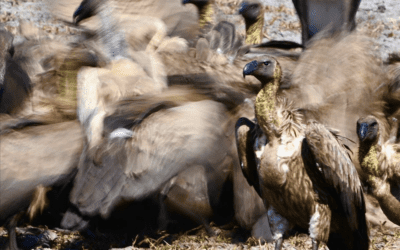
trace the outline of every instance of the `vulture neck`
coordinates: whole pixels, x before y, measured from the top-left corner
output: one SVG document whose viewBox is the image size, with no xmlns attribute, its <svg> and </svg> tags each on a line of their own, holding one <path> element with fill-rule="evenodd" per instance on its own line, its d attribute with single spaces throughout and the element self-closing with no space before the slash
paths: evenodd
<svg viewBox="0 0 400 250">
<path fill-rule="evenodd" d="M 256 21 L 254 22 L 246 21 L 246 41 L 245 39 L 246 44 L 252 45 L 253 44 L 260 44 L 262 41 L 262 33 L 264 22 L 264 13 L 262 12 L 258 17 Z"/>
<path fill-rule="evenodd" d="M 114 16 L 114 10 L 113 6 L 109 3 L 105 2 L 100 8 L 98 15 L 100 17 L 101 23 L 100 38 L 104 46 L 104 51 L 108 59 L 111 60 L 117 59 L 120 57 L 124 57 L 128 54 L 127 49 L 128 47 L 125 38 L 124 34 L 118 27 L 118 22 Z"/>
<path fill-rule="evenodd" d="M 277 112 L 277 99 L 276 97 L 279 86 L 280 81 L 281 71 L 280 67 L 277 65 L 274 74 L 274 78 L 269 82 L 264 84 L 264 86 L 261 90 L 257 95 L 255 105 L 255 112 L 257 120 L 264 132 L 267 136 L 270 141 L 275 134 L 275 128 L 279 127 L 281 122 L 278 117 Z"/>
<path fill-rule="evenodd" d="M 359 152 L 359 161 L 361 165 L 361 167 L 366 173 L 371 174 L 375 176 L 381 176 L 382 173 L 379 173 L 379 167 L 378 154 L 381 150 L 381 146 L 379 145 L 381 144 L 376 141 L 372 141 L 374 142 L 368 142 L 360 143 Z"/>
<path fill-rule="evenodd" d="M 215 8 L 214 1 L 208 1 L 208 3 L 202 6 L 198 6 L 199 14 L 199 25 L 201 29 L 207 28 L 207 27 L 212 25 L 213 20 L 215 13 Z"/>
</svg>

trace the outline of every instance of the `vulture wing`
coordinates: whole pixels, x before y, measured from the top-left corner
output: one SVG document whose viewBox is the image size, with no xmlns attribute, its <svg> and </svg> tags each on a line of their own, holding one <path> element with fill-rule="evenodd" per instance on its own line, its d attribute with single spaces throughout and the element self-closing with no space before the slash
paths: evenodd
<svg viewBox="0 0 400 250">
<path fill-rule="evenodd" d="M 339 221 L 341 227 L 343 224 L 343 231 L 349 231 L 353 236 L 353 243 L 350 243 L 354 249 L 368 249 L 368 231 L 365 214 L 366 210 L 364 196 L 361 183 L 357 172 L 349 155 L 347 146 L 341 144 L 339 136 L 337 132 L 328 130 L 326 127 L 316 122 L 310 122 L 306 128 L 305 137 L 302 147 L 302 155 L 306 169 L 312 181 L 318 195 L 322 202 L 328 202 L 332 210 L 337 211 L 345 221 Z M 352 238 L 348 236 L 345 238 Z"/>
<path fill-rule="evenodd" d="M 99 213 L 106 218 L 117 204 L 124 200 L 130 201 L 143 199 L 156 192 L 168 181 L 174 176 L 191 166 L 199 165 L 208 167 L 215 166 L 222 163 L 226 156 L 226 148 L 230 146 L 229 140 L 226 136 L 222 124 L 227 120 L 224 107 L 216 102 L 206 100 L 197 102 L 188 103 L 177 107 L 158 111 L 150 115 L 131 130 L 126 129 L 119 134 L 115 132 L 110 139 L 104 139 L 98 149 L 93 149 L 83 153 L 79 170 L 71 196 L 71 202 L 75 204 L 84 215 L 94 215 Z M 220 145 L 216 149 L 215 145 Z"/>
<path fill-rule="evenodd" d="M 253 145 L 255 144 L 256 134 L 255 127 L 256 129 L 255 123 L 246 118 L 242 117 L 237 122 L 235 128 L 235 134 L 240 164 L 243 173 L 249 184 L 254 187 L 258 194 L 261 196 L 257 169 L 256 158 Z"/>
</svg>

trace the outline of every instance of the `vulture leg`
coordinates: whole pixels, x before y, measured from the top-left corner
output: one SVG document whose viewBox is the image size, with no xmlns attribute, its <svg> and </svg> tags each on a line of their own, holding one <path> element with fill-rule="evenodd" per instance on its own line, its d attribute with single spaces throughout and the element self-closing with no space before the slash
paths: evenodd
<svg viewBox="0 0 400 250">
<path fill-rule="evenodd" d="M 318 250 L 319 244 L 320 242 L 316 240 L 313 239 L 312 242 L 312 250 Z"/>
<path fill-rule="evenodd" d="M 281 250 L 282 249 L 283 237 L 281 237 L 277 239 L 275 245 L 275 250 Z"/>
<path fill-rule="evenodd" d="M 17 245 L 16 236 L 16 230 L 17 224 L 21 218 L 24 214 L 24 212 L 20 212 L 16 214 L 10 219 L 10 220 L 7 226 L 7 229 L 9 237 L 9 250 L 17 250 L 19 249 Z"/>
<path fill-rule="evenodd" d="M 289 221 L 278 213 L 272 206 L 270 206 L 267 213 L 270 225 L 270 227 L 274 240 L 276 240 L 275 246 L 275 250 L 280 250 L 282 249 L 283 237 L 284 233 L 289 229 Z"/>
</svg>

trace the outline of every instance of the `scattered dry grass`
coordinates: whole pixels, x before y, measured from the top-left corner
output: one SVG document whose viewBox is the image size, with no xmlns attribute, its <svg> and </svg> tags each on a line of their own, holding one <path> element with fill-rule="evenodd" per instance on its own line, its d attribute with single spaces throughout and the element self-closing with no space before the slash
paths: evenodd
<svg viewBox="0 0 400 250">
<path fill-rule="evenodd" d="M 84 235 L 78 232 L 63 232 L 50 230 L 57 234 L 57 238 L 50 243 L 51 249 L 108 249 L 113 248 L 142 249 L 173 250 L 187 249 L 191 250 L 200 249 L 257 249 L 274 250 L 274 243 L 265 243 L 253 237 L 249 237 L 245 242 L 238 240 L 237 235 L 235 237 L 235 229 L 229 230 L 225 230 L 214 227 L 212 228 L 219 230 L 221 234 L 212 237 L 208 236 L 204 228 L 200 226 L 186 232 L 175 234 L 170 234 L 163 232 L 151 237 L 146 235 L 137 235 L 131 239 L 127 234 L 122 235 L 114 233 L 89 232 Z M 400 248 L 400 228 L 395 230 L 385 227 L 385 222 L 382 225 L 371 228 L 371 237 L 370 250 L 388 250 Z M 305 234 L 298 234 L 285 239 L 283 245 L 283 249 L 287 249 L 306 250 L 311 249 L 311 240 L 309 236 Z M 5 242 L 8 236 L 3 228 L 0 228 L 0 246 Z M 18 234 L 19 245 L 24 241 L 27 235 Z M 325 245 L 321 245 L 319 249 L 327 250 L 328 249 Z M 32 249 L 43 249 L 40 245 Z M 42 231 L 47 229 L 42 227 Z"/>
<path fill-rule="evenodd" d="M 275 13 L 283 13 L 289 15 L 295 15 L 296 13 L 294 8 L 289 8 L 284 5 L 281 5 L 277 7 L 273 6 L 266 6 L 265 9 L 266 12 Z"/>
</svg>

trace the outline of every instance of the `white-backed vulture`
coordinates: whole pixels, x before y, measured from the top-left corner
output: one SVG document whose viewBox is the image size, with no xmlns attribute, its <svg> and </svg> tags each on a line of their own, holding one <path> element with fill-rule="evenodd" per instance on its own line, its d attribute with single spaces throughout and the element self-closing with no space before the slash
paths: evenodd
<svg viewBox="0 0 400 250">
<path fill-rule="evenodd" d="M 29 125 L 30 121 L 24 120 L 20 120 L 9 122 L 11 120 L 3 116 L 1 122 L 2 127 L 0 133 L 1 146 L 0 155 L 1 159 L 0 170 L 0 225 L 6 223 L 9 231 L 10 248 L 13 250 L 18 250 L 15 239 L 15 228 L 20 218 L 30 206 L 28 213 L 31 218 L 36 214 L 41 213 L 45 203 L 45 193 L 43 192 L 39 199 L 34 199 L 35 190 L 42 190 L 66 186 L 75 176 L 78 164 L 79 156 L 83 147 L 83 135 L 82 130 L 78 122 L 74 121 L 60 123 L 56 124 L 35 126 L 24 126 Z M 68 200 L 56 200 L 53 205 L 59 206 Z M 40 123 L 31 122 L 34 125 L 39 125 Z"/>
<path fill-rule="evenodd" d="M 231 164 L 229 159 L 219 165 L 211 166 L 216 171 L 206 171 L 204 176 L 203 166 L 192 166 L 183 172 L 168 181 L 162 189 L 160 195 L 165 201 L 167 211 L 173 208 L 180 214 L 193 218 L 193 214 L 198 217 L 195 221 L 207 226 L 207 222 L 210 218 L 208 211 L 213 210 L 213 214 L 215 214 L 214 208 L 219 198 L 224 199 L 226 196 L 219 197 L 219 192 L 212 191 L 211 193 L 203 188 L 204 180 L 210 183 L 216 183 L 212 186 L 220 185 L 224 185 L 230 181 L 223 178 L 217 180 L 213 177 L 221 173 L 220 169 L 226 169 L 228 165 L 234 166 L 235 179 L 241 181 L 234 185 L 235 199 L 239 196 L 239 202 L 235 200 L 235 208 L 240 208 L 236 214 L 238 219 L 243 227 L 250 229 L 256 220 L 263 214 L 264 210 L 261 199 L 256 195 L 255 191 L 250 188 L 243 178 L 239 179 L 241 174 L 236 158 Z M 158 49 L 157 53 L 162 59 L 166 67 L 166 73 L 168 77 L 169 84 L 174 85 L 183 83 L 187 80 L 189 85 L 197 84 L 200 81 L 210 85 L 214 82 L 222 81 L 221 86 L 217 86 L 215 90 L 218 100 L 224 99 L 229 100 L 233 103 L 241 103 L 240 98 L 229 96 L 229 92 L 225 93 L 220 90 L 229 87 L 229 82 L 237 88 L 232 82 L 238 81 L 243 82 L 240 71 L 234 69 L 241 69 L 244 64 L 238 67 L 227 65 L 227 61 L 213 65 L 209 62 L 198 61 L 189 53 L 171 53 L 171 51 L 159 51 Z M 83 99 L 89 106 L 83 110 L 95 110 L 97 107 L 97 101 L 91 102 L 86 102 L 86 100 L 94 100 L 99 97 L 99 92 L 93 84 L 98 80 L 91 81 L 82 81 L 78 79 L 78 82 L 86 82 L 87 86 L 91 86 L 93 89 L 86 92 L 91 98 L 81 98 L 83 95 L 78 96 L 78 99 Z M 100 118 L 92 124 L 100 125 L 100 127 L 88 130 L 96 130 L 97 138 L 102 138 L 101 134 L 104 129 L 102 122 L 103 118 Z M 115 100 L 130 95 L 134 89 L 132 88 L 120 95 L 113 96 L 105 106 L 107 106 Z M 179 198 L 181 193 L 186 191 L 187 197 L 200 196 L 204 197 L 197 203 L 191 200 Z M 87 118 L 91 119 L 90 112 L 85 114 L 83 112 L 81 122 Z M 233 125 L 228 137 L 233 141 Z M 186 173 L 192 173 L 197 176 L 194 185 L 192 176 Z M 103 93 L 110 95 L 116 91 L 100 91 Z M 64 224 L 66 227 L 74 226 L 69 224 L 67 217 Z M 231 175 L 232 167 L 228 172 L 224 172 L 223 175 L 227 174 Z M 197 212 L 191 214 L 187 212 L 191 210 L 196 210 Z M 210 202 L 211 208 L 203 209 Z M 231 75 L 235 74 L 228 79 L 224 79 L 227 75 Z M 120 81 L 116 75 L 114 81 Z M 89 144 L 93 146 L 98 144 L 90 140 L 94 143 Z M 241 205 L 246 200 L 246 206 Z M 202 194 L 208 192 L 207 197 Z M 198 79 L 204 76 L 207 77 L 204 79 Z M 224 69 L 221 73 L 218 69 Z M 78 11 L 76 18 L 80 15 Z M 163 201 L 159 203 L 163 206 Z M 233 150 L 228 148 L 224 150 Z M 217 79 L 213 78 L 217 75 Z"/>
<path fill-rule="evenodd" d="M 306 45 L 307 41 L 317 33 L 327 27 L 333 31 L 343 29 L 351 31 L 355 29 L 356 25 L 355 18 L 356 13 L 360 4 L 361 0 L 292 0 L 302 27 L 302 44 Z"/>
<path fill-rule="evenodd" d="M 296 51 L 287 51 L 292 49 L 303 48 L 303 46 L 295 42 L 289 41 L 279 41 L 273 40 L 266 42 L 262 43 L 263 38 L 264 16 L 264 7 L 259 0 L 248 0 L 242 2 L 238 11 L 243 17 L 245 22 L 246 34 L 245 42 L 247 46 L 243 46 L 241 49 L 246 51 L 246 53 L 258 53 L 269 54 L 273 53 L 291 56 L 294 57 L 298 57 L 300 52 Z"/>
<path fill-rule="evenodd" d="M 99 39 L 108 62 L 107 68 L 93 68 L 85 67 L 80 70 L 77 77 L 78 95 L 78 119 L 83 124 L 89 145 L 89 147 L 93 147 L 101 139 L 102 123 L 107 111 L 107 107 L 116 101 L 124 97 L 153 93 L 153 94 L 161 92 L 166 86 L 166 80 L 163 65 L 158 59 L 156 54 L 150 51 L 146 52 L 142 51 L 135 52 L 130 49 L 125 38 L 125 32 L 121 30 L 114 16 L 113 9 L 105 0 L 84 0 L 74 13 L 74 20 L 79 21 L 96 14 L 100 16 L 101 21 L 103 25 L 99 30 Z"/>
<path fill-rule="evenodd" d="M 22 67 L 15 61 L 12 57 L 14 53 L 13 40 L 13 35 L 9 32 L 5 30 L 0 30 L 0 113 L 14 114 L 22 109 L 26 101 L 29 97 L 31 92 L 31 81 L 29 77 Z"/>
<path fill-rule="evenodd" d="M 319 242 L 325 242 L 330 249 L 368 249 L 369 242 L 364 195 L 360 179 L 349 155 L 348 148 L 342 143 L 337 131 L 330 130 L 315 121 L 303 124 L 301 113 L 290 106 L 285 99 L 281 100 L 277 96 L 281 75 L 281 69 L 278 62 L 272 58 L 267 57 L 263 60 L 250 62 L 243 70 L 243 75 L 254 75 L 262 84 L 262 89 L 257 96 L 255 106 L 255 112 L 258 124 L 266 139 L 266 144 L 262 143 L 263 136 L 248 138 L 244 137 L 249 129 L 245 127 L 243 132 L 238 124 L 238 145 L 247 145 L 241 141 L 252 140 L 246 144 L 254 150 L 247 158 L 253 158 L 252 161 L 247 160 L 241 162 L 242 168 L 250 183 L 258 189 L 268 210 L 269 222 L 276 244 L 276 249 L 282 249 L 283 232 L 288 229 L 290 223 L 309 230 L 313 249 L 318 249 Z M 248 152 L 252 150 L 239 148 L 239 152 Z"/>
<path fill-rule="evenodd" d="M 381 129 L 382 125 L 376 117 L 370 115 L 360 118 L 357 122 L 357 132 L 359 139 L 359 148 L 358 157 L 362 169 L 368 176 L 367 182 L 369 183 L 373 190 L 372 192 L 378 200 L 381 207 L 386 216 L 395 224 L 400 225 L 400 202 L 398 197 L 393 196 L 390 189 L 398 186 L 400 179 L 400 158 L 398 145 L 398 126 L 394 126 L 389 139 L 385 141 L 384 129 Z"/>
<path fill-rule="evenodd" d="M 78 101 L 80 107 L 78 111 L 79 119 L 87 130 L 88 147 L 87 151 L 83 152 L 82 157 L 92 157 L 86 153 L 91 152 L 104 143 L 102 138 L 113 131 L 106 132 L 108 128 L 103 126 L 103 120 L 107 123 L 110 119 L 105 115 L 113 113 L 113 103 L 124 98 L 146 94 L 156 94 L 161 91 L 149 82 L 141 85 L 133 76 L 144 78 L 139 70 L 133 70 L 127 71 L 127 66 L 119 60 L 111 60 L 111 67 L 118 69 L 118 65 L 125 66 L 119 70 L 114 70 L 97 69 L 97 76 L 94 69 L 83 68 L 78 75 Z M 221 205 L 220 203 L 229 196 L 221 195 L 222 190 L 231 182 L 230 176 L 232 165 L 237 161 L 234 156 L 226 157 L 223 162 L 216 162 L 209 166 L 187 164 L 179 167 L 183 169 L 173 175 L 163 177 L 166 183 L 162 183 L 152 191 L 146 197 L 159 193 L 161 207 L 165 210 L 176 210 L 172 212 L 186 216 L 199 223 L 204 225 L 209 233 L 208 224 L 209 220 L 215 213 L 215 208 Z M 84 1 L 75 13 L 75 18 L 80 18 L 80 15 L 85 15 L 85 11 L 89 11 L 92 15 L 106 7 L 99 1 Z M 139 109 L 139 98 L 132 103 L 136 108 L 130 107 L 129 112 L 123 115 L 115 115 L 112 119 L 128 121 L 133 111 Z M 63 226 L 70 228 L 79 227 L 80 223 L 85 221 L 71 222 L 71 218 L 75 218 L 76 214 L 70 212 L 63 221 Z M 142 60 L 150 52 L 136 52 L 129 55 L 142 64 L 147 62 Z M 162 65 L 151 65 L 144 73 L 152 73 L 156 76 L 162 72 Z M 113 130 L 124 128 L 124 124 L 117 123 Z M 99 154 L 109 157 L 112 152 L 105 151 Z M 116 74 L 118 71 L 125 72 L 128 77 Z M 226 147 L 227 152 L 236 152 L 230 147 Z M 194 196 L 199 198 L 194 201 L 189 198 Z M 230 141 L 234 136 L 226 136 Z M 157 120 L 150 123 L 156 126 Z M 102 71 L 108 78 L 102 77 Z M 125 150 L 120 146 L 118 150 Z M 180 119 L 189 119 L 187 116 Z M 178 99 L 183 97 L 172 97 Z M 152 98 L 157 99 L 157 95 Z M 140 110 L 146 114 L 145 110 Z M 96 112 L 92 115 L 91 111 Z M 162 143 L 162 138 L 161 141 L 155 143 Z M 167 54 L 171 52 L 162 52 Z M 127 61 L 130 59 L 122 59 Z"/>
<path fill-rule="evenodd" d="M 114 107 L 114 113 L 104 119 L 103 140 L 93 148 L 85 147 L 80 162 L 78 172 L 71 195 L 71 201 L 79 210 L 83 216 L 91 216 L 100 215 L 105 219 L 122 202 L 140 201 L 161 192 L 161 200 L 166 203 L 166 208 L 176 210 L 181 214 L 191 217 L 203 224 L 211 217 L 210 213 L 215 213 L 215 207 L 223 206 L 224 193 L 224 186 L 228 183 L 236 155 L 232 142 L 233 138 L 228 131 L 233 122 L 223 104 L 210 100 L 201 94 L 189 93 L 184 90 L 168 90 L 153 97 L 140 97 L 122 101 Z M 190 195 L 194 194 L 199 195 L 199 199 L 194 202 L 190 196 L 179 196 L 183 193 Z M 190 172 L 201 178 L 192 181 Z M 63 226 L 71 226 L 66 217 Z M 195 187 L 189 187 L 194 183 Z M 233 125 L 230 130 L 233 132 Z"/>
</svg>

